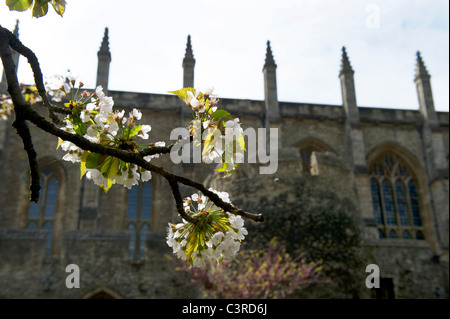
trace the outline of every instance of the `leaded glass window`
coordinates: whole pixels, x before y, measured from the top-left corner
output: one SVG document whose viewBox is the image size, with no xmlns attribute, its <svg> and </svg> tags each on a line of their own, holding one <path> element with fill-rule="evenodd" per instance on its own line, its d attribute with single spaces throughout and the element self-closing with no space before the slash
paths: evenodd
<svg viewBox="0 0 450 319">
<path fill-rule="evenodd" d="M 370 183 L 374 216 L 379 232 L 379 237 L 383 238 L 424 239 L 424 231 L 420 211 L 420 202 L 419 193 L 417 187 L 417 182 L 411 174 L 411 170 L 401 158 L 395 154 L 390 152 L 385 152 L 373 161 L 369 167 L 370 175 Z"/>
<path fill-rule="evenodd" d="M 49 259 L 52 254 L 54 237 L 54 221 L 57 209 L 59 185 L 57 176 L 54 171 L 50 166 L 46 166 L 39 171 L 41 188 L 39 194 L 39 199 L 37 203 L 31 202 L 28 209 L 27 229 L 42 229 L 47 231 L 47 234 L 45 250 L 45 258 Z"/>
<path fill-rule="evenodd" d="M 127 205 L 126 231 L 129 233 L 129 259 L 132 260 L 143 261 L 145 258 L 145 242 L 147 234 L 150 232 L 150 224 L 152 217 L 152 210 L 153 188 L 151 182 L 137 184 L 128 190 Z"/>
</svg>

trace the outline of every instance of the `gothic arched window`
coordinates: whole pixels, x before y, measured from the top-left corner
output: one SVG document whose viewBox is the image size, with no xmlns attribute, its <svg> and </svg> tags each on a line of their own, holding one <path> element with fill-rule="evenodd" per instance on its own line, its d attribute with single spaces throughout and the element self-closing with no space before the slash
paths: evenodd
<svg viewBox="0 0 450 319">
<path fill-rule="evenodd" d="M 39 194 L 39 199 L 37 203 L 33 202 L 30 203 L 28 211 L 27 225 L 26 229 L 43 229 L 47 231 L 45 255 L 46 259 L 50 258 L 53 250 L 54 234 L 54 221 L 56 213 L 59 185 L 56 173 L 49 165 L 40 170 L 40 182 L 41 188 Z"/>
<path fill-rule="evenodd" d="M 317 152 L 322 151 L 316 147 L 312 146 L 308 146 L 303 148 L 300 151 L 303 166 L 303 170 L 306 172 L 310 172 L 311 168 L 311 156 L 313 152 Z"/>
<path fill-rule="evenodd" d="M 152 216 L 152 206 L 153 188 L 151 182 L 146 182 L 134 186 L 128 190 L 127 207 L 126 230 L 129 234 L 129 244 L 128 255 L 130 260 L 137 260 L 141 261 L 144 260 L 145 246 L 145 240 L 146 236 L 150 231 L 150 224 Z"/>
<path fill-rule="evenodd" d="M 419 197 L 417 189 L 417 182 L 411 174 L 411 170 L 400 157 L 390 152 L 385 152 L 374 160 L 371 164 L 369 169 L 370 173 L 370 182 L 374 215 L 375 221 L 378 227 L 379 238 L 383 238 L 424 239 L 424 229 L 420 213 L 419 201 Z"/>
<path fill-rule="evenodd" d="M 314 138 L 306 138 L 296 145 L 299 149 L 302 161 L 303 171 L 309 173 L 311 172 L 311 157 L 313 152 L 330 152 L 335 153 L 327 144 L 318 139 Z"/>
</svg>

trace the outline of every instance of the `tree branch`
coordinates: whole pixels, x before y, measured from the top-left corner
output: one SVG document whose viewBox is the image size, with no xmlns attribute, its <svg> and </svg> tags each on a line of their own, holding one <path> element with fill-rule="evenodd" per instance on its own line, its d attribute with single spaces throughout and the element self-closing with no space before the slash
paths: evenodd
<svg viewBox="0 0 450 319">
<path fill-rule="evenodd" d="M 258 214 L 253 214 L 239 209 L 232 205 L 221 200 L 219 196 L 206 188 L 203 184 L 193 181 L 189 179 L 169 172 L 160 167 L 150 163 L 143 159 L 143 156 L 139 153 L 107 147 L 91 142 L 79 135 L 69 133 L 56 127 L 51 123 L 46 120 L 31 108 L 26 105 L 27 119 L 41 129 L 64 140 L 70 141 L 82 149 L 105 155 L 113 156 L 127 162 L 135 164 L 147 170 L 157 173 L 169 181 L 169 183 L 173 180 L 197 189 L 205 195 L 219 207 L 231 213 L 259 222 L 265 221 L 264 215 Z"/>
<path fill-rule="evenodd" d="M 177 181 L 174 179 L 168 179 L 168 181 L 171 187 L 172 191 L 176 204 L 177 210 L 181 217 L 187 221 L 192 222 L 190 223 L 196 224 L 198 221 L 198 219 L 187 214 L 184 209 L 183 205 L 183 201 L 181 195 L 178 185 Z"/>
<path fill-rule="evenodd" d="M 37 154 L 33 146 L 31 135 L 26 122 L 25 123 L 26 114 L 22 113 L 22 109 L 21 105 L 26 105 L 26 102 L 21 92 L 16 73 L 14 63 L 11 52 L 9 48 L 7 35 L 0 26 L 0 54 L 4 69 L 8 85 L 8 91 L 13 101 L 14 107 L 15 119 L 12 125 L 16 130 L 17 134 L 21 137 L 25 151 L 27 152 L 30 171 L 30 201 L 36 202 L 39 200 L 40 180 L 37 161 Z"/>
<path fill-rule="evenodd" d="M 225 202 L 216 194 L 208 189 L 202 184 L 181 176 L 176 175 L 165 170 L 161 167 L 152 164 L 143 158 L 148 155 L 165 154 L 170 152 L 175 143 L 167 147 L 155 147 L 147 149 L 137 153 L 108 147 L 99 144 L 93 143 L 81 136 L 64 131 L 48 121 L 29 106 L 25 101 L 21 93 L 13 62 L 9 48 L 10 32 L 0 26 L 1 57 L 5 67 L 8 82 L 8 87 L 14 106 L 14 111 L 17 117 L 26 125 L 25 120 L 30 121 L 43 131 L 58 137 L 63 140 L 70 141 L 81 149 L 96 153 L 115 157 L 126 162 L 131 163 L 158 174 L 165 178 L 170 184 L 176 203 L 179 214 L 186 220 L 192 219 L 192 223 L 196 220 L 184 213 L 181 196 L 178 186 L 178 182 L 197 189 L 210 199 L 215 205 L 231 213 L 259 222 L 265 221 L 265 217 L 260 214 L 253 214 L 237 208 L 233 205 Z M 42 81 L 42 76 L 37 59 L 32 51 L 24 46 L 15 37 L 12 38 L 13 46 L 16 51 L 26 55 L 35 75 L 36 84 L 41 95 L 44 101 L 48 101 Z M 29 159 L 32 177 L 36 175 L 39 179 L 37 168 L 36 153 L 32 147 L 31 139 L 31 135 L 21 131 L 20 135 L 24 141 L 24 147 L 28 148 L 27 152 Z M 16 122 L 20 130 L 25 130 L 20 122 Z M 32 180 L 32 184 L 36 184 L 36 180 Z M 31 188 L 32 195 L 36 195 Z"/>
</svg>

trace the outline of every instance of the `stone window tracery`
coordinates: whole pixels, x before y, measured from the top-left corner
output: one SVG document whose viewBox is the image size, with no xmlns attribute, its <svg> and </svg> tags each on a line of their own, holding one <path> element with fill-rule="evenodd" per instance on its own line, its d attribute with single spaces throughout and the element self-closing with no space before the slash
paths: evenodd
<svg viewBox="0 0 450 319">
<path fill-rule="evenodd" d="M 58 176 L 55 171 L 51 166 L 45 166 L 39 171 L 41 188 L 39 194 L 39 199 L 37 203 L 31 201 L 28 210 L 27 222 L 26 229 L 42 229 L 47 231 L 45 251 L 45 258 L 49 259 L 52 254 L 54 244 L 55 226 L 55 217 L 57 208 L 59 187 Z"/>
<path fill-rule="evenodd" d="M 372 196 L 372 203 L 375 221 L 377 225 L 380 238 L 424 239 L 424 229 L 420 212 L 419 201 L 419 194 L 417 188 L 417 182 L 411 174 L 411 170 L 402 158 L 391 152 L 385 152 L 374 160 L 369 167 L 371 192 Z"/>
<path fill-rule="evenodd" d="M 151 182 L 137 184 L 128 190 L 127 206 L 126 229 L 130 237 L 129 241 L 128 256 L 130 260 L 143 261 L 145 256 L 145 240 L 146 236 L 150 231 L 150 224 L 152 216 L 152 208 L 153 188 Z"/>
</svg>

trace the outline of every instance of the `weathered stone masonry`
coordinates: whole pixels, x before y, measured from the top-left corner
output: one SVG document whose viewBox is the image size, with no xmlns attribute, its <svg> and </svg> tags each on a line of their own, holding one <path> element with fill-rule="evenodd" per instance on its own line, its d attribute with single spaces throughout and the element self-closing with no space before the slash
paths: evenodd
<svg viewBox="0 0 450 319">
<path fill-rule="evenodd" d="M 448 161 L 449 121 L 448 112 L 435 112 L 429 74 L 418 52 L 414 82 L 418 91 L 419 110 L 406 110 L 359 107 L 357 103 L 354 74 L 347 52 L 343 47 L 339 78 L 342 90 L 342 105 L 330 105 L 278 102 L 274 54 L 268 41 L 263 73 L 265 100 L 221 99 L 221 106 L 240 118 L 245 128 L 277 127 L 279 131 L 279 168 L 272 178 L 287 178 L 310 174 L 329 179 L 337 190 L 351 195 L 360 212 L 365 250 L 371 262 L 379 265 L 382 277 L 390 281 L 395 298 L 425 298 L 448 297 L 448 252 L 449 248 Z M 42 172 L 46 169 L 50 177 L 57 180 L 54 217 L 37 216 L 34 230 L 30 225 L 30 205 L 28 201 L 28 163 L 19 138 L 10 127 L 11 119 L 0 123 L 0 298 L 183 298 L 199 296 L 198 291 L 190 290 L 182 273 L 174 272 L 175 264 L 164 255 L 172 255 L 164 239 L 167 223 L 177 221 L 177 216 L 169 185 L 155 174 L 151 182 L 151 219 L 147 221 L 151 232 L 142 232 L 132 241 L 128 230 L 127 211 L 131 196 L 126 188 L 116 185 L 106 194 L 92 183 L 79 179 L 79 166 L 62 160 L 63 151 L 55 151 L 57 140 L 30 127 Z M 188 124 L 190 114 L 176 96 L 161 94 L 109 91 L 118 109 L 137 106 L 143 111 L 143 120 L 152 125 L 152 140 L 169 142 L 168 138 L 173 127 Z M 408 189 L 406 204 L 401 201 L 401 187 L 392 192 L 397 200 L 392 203 L 398 220 L 405 218 L 400 207 L 407 207 L 411 225 L 379 223 L 374 202 L 374 173 L 372 165 L 385 156 L 393 156 L 407 167 L 409 175 L 402 180 L 413 179 L 415 189 Z M 175 165 L 164 157 L 153 161 L 170 170 L 201 182 L 207 180 L 220 188 L 220 181 L 210 176 L 212 166 L 187 164 Z M 107 28 L 98 55 L 97 85 L 102 85 L 107 91 L 110 60 L 109 36 Z M 194 87 L 194 59 L 191 41 L 189 36 L 183 65 L 183 85 Z M 78 290 L 65 287 L 65 267 L 72 262 L 80 267 L 82 285 Z M 258 164 L 245 164 L 239 176 L 243 186 L 264 181 L 269 177 L 251 173 Z M 380 188 L 381 203 L 384 221 L 389 217 L 389 198 L 386 188 Z M 254 196 L 271 197 L 273 191 L 267 186 Z M 415 211 L 420 211 L 421 226 L 412 225 Z M 3 79 L 0 89 L 5 92 L 6 86 Z M 129 251 L 133 246 L 136 250 L 132 258 Z"/>
</svg>

